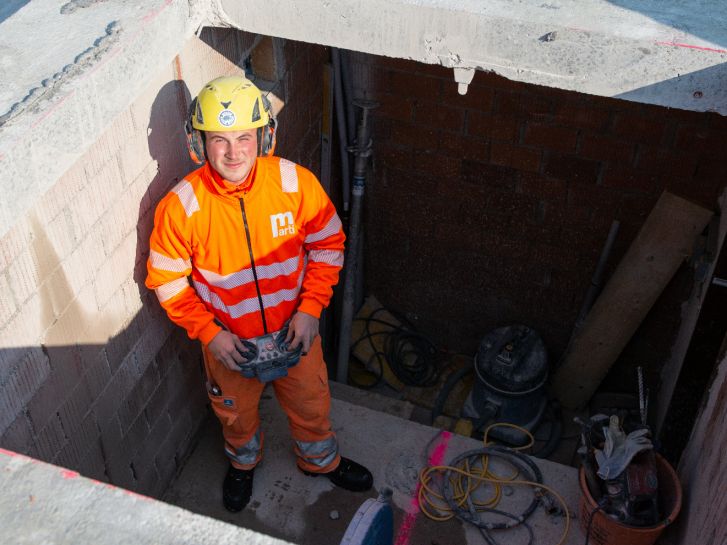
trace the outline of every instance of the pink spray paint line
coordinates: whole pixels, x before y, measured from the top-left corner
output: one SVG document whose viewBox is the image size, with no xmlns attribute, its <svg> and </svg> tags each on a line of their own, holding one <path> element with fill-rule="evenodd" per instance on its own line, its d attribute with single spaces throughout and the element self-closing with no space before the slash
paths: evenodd
<svg viewBox="0 0 727 545">
<path fill-rule="evenodd" d="M 727 50 L 698 46 L 688 44 L 673 42 L 656 42 L 657 45 L 669 46 L 686 48 L 718 53 L 727 53 Z"/>
<path fill-rule="evenodd" d="M 421 487 L 421 481 L 419 481 L 414 494 L 411 499 L 410 505 L 407 511 L 407 514 L 400 528 L 395 541 L 395 545 L 409 545 L 414 523 L 421 511 L 418 498 Z M 440 438 L 428 459 L 428 466 L 437 466 L 442 464 L 448 445 L 452 435 L 450 431 L 444 431 L 440 433 Z"/>
</svg>

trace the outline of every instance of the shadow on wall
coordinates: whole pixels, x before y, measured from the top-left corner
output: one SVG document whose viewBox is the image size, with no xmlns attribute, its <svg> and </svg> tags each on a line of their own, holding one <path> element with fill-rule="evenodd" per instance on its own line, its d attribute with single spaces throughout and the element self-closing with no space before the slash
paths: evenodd
<svg viewBox="0 0 727 545">
<path fill-rule="evenodd" d="M 634 89 L 615 96 L 617 98 L 667 106 L 674 103 L 685 104 L 695 111 L 706 111 L 717 112 L 727 115 L 727 62 L 712 67 L 699 70 L 646 86 Z"/>
<path fill-rule="evenodd" d="M 646 2 L 642 0 L 608 0 L 608 2 L 630 11 L 639 13 L 657 22 L 670 27 L 682 33 L 695 36 L 700 39 L 708 41 L 727 49 L 727 35 L 724 31 L 724 19 L 717 13 L 708 13 L 701 9 L 695 7 L 692 3 L 672 2 L 665 6 L 666 2 Z M 720 2 L 703 2 L 703 5 L 711 3 L 713 9 L 719 11 Z M 706 25 L 707 20 L 711 25 Z"/>
<path fill-rule="evenodd" d="M 149 253 L 149 239 L 153 226 L 155 208 L 161 198 L 189 172 L 196 168 L 188 155 L 184 124 L 192 98 L 186 84 L 180 80 L 175 80 L 167 83 L 161 88 L 152 105 L 147 129 L 148 145 L 150 157 L 157 167 L 157 173 L 149 184 L 146 194 L 140 203 L 137 224 L 137 245 L 134 272 L 134 280 L 138 287 L 142 300 L 150 293 L 144 284 L 147 272 L 146 264 Z M 154 305 L 159 306 L 155 296 Z"/>
<path fill-rule="evenodd" d="M 0 23 L 11 16 L 18 11 L 24 6 L 30 2 L 30 0 L 4 0 L 3 5 L 0 5 Z"/>
<path fill-rule="evenodd" d="M 81 287 L 76 279 L 69 279 L 59 265 L 60 259 L 45 234 L 44 223 L 31 216 L 34 259 L 41 279 L 51 278 L 37 289 L 38 312 L 33 316 L 47 332 L 39 345 L 25 333 L 19 331 L 16 344 L 0 349 L 0 447 L 79 471 L 83 475 L 159 498 L 179 468 L 202 421 L 208 415 L 199 344 L 189 339 L 184 331 L 170 323 L 153 293 L 144 286 L 149 235 L 152 227 L 154 208 L 161 197 L 191 168 L 182 127 L 190 94 L 182 81 L 171 81 L 162 87 L 152 104 L 147 129 L 150 161 L 144 157 L 139 176 L 150 181 L 137 210 L 135 262 L 113 273 L 124 280 L 105 308 L 115 311 L 99 311 L 95 293 L 103 276 L 93 272 Z"/>
</svg>

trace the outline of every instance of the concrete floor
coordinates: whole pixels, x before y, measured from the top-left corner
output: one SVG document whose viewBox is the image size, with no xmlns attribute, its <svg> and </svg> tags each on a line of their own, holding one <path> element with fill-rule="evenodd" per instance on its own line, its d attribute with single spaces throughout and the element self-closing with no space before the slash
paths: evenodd
<svg viewBox="0 0 727 545">
<path fill-rule="evenodd" d="M 296 469 L 286 420 L 275 399 L 272 389 L 267 389 L 261 402 L 261 419 L 265 435 L 265 461 L 257 468 L 251 504 L 242 512 L 235 515 L 226 511 L 221 503 L 221 485 L 228 461 L 223 454 L 221 432 L 215 417 L 209 418 L 197 444 L 180 474 L 163 499 L 182 508 L 301 545 L 338 545 L 349 522 L 360 505 L 386 487 L 393 490 L 395 540 L 397 544 L 456 545 L 486 543 L 475 526 L 454 519 L 444 522 L 435 522 L 416 512 L 414 499 L 418 472 L 426 463 L 426 457 L 435 444 L 445 449 L 441 431 L 406 419 L 410 406 L 358 390 L 333 384 L 332 418 L 343 455 L 353 458 L 370 468 L 374 476 L 374 489 L 366 493 L 352 493 L 334 487 L 327 479 L 306 477 Z M 544 483 L 557 490 L 565 499 L 571 513 L 577 514 L 578 496 L 577 469 L 545 460 L 535 459 L 544 476 Z M 530 519 L 537 544 L 557 544 L 563 532 L 565 520 L 562 516 L 548 516 L 540 506 Z M 482 442 L 452 434 L 444 453 L 445 464 L 457 454 L 482 447 Z M 511 487 L 500 508 L 517 512 L 531 501 L 531 492 L 519 487 Z M 522 528 L 494 534 L 499 542 L 515 545 L 528 543 L 528 534 Z M 584 538 L 577 521 L 573 521 L 565 544 L 581 544 Z M 386 410 L 400 415 L 388 414 L 361 405 L 382 406 Z M 409 529 L 408 533 L 402 525 L 406 518 Z M 345 396 L 349 402 L 335 397 Z"/>
</svg>

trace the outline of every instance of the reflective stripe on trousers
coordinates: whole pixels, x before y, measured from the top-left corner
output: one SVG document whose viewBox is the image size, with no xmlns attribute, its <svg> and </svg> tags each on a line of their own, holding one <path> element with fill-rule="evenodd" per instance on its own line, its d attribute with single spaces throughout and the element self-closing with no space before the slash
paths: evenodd
<svg viewBox="0 0 727 545">
<path fill-rule="evenodd" d="M 261 456 L 261 436 L 259 428 L 250 440 L 246 443 L 239 447 L 234 451 L 231 450 L 229 446 L 226 446 L 225 451 L 228 457 L 235 462 L 243 466 L 249 466 L 255 464 Z"/>
<path fill-rule="evenodd" d="M 320 441 L 308 442 L 296 441 L 297 449 L 297 455 L 304 459 L 308 463 L 322 469 L 332 464 L 336 459 L 338 452 L 338 444 L 334 435 L 328 438 Z"/>
</svg>

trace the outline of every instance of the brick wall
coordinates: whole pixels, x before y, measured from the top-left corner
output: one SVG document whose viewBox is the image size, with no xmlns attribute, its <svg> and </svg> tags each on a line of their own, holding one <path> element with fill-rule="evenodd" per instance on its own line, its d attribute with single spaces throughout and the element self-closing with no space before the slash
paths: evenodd
<svg viewBox="0 0 727 545">
<path fill-rule="evenodd" d="M 193 38 L 163 74 L 150 74 L 148 87 L 37 203 L 0 241 L 0 445 L 145 494 L 160 496 L 179 466 L 207 410 L 199 348 L 182 330 L 172 325 L 161 310 L 154 294 L 143 286 L 153 212 L 157 202 L 192 166 L 187 155 L 182 127 L 190 97 L 210 78 L 236 72 L 255 44 L 256 37 L 232 30 L 206 30 L 199 39 Z M 282 82 L 291 94 L 297 113 L 283 113 L 287 131 L 282 133 L 280 148 L 307 162 L 315 155 L 318 138 L 309 128 L 320 115 L 320 96 L 311 91 L 305 74 L 324 55 L 323 48 L 300 45 L 285 50 L 290 67 L 282 66 Z"/>
<path fill-rule="evenodd" d="M 421 331 L 450 349 L 471 351 L 489 329 L 513 322 L 527 323 L 539 331 L 556 357 L 564 348 L 612 221 L 619 220 L 622 226 L 609 263 L 611 270 L 625 251 L 664 188 L 711 208 L 727 182 L 727 118 L 645 105 L 518 83 L 478 70 L 467 94 L 460 97 L 450 69 L 403 60 L 357 54 L 354 59 L 357 93 L 381 102 L 374 119 L 374 168 L 366 199 L 367 288 L 390 308 L 407 314 Z M 664 346 L 663 337 L 653 344 Z"/>
</svg>

